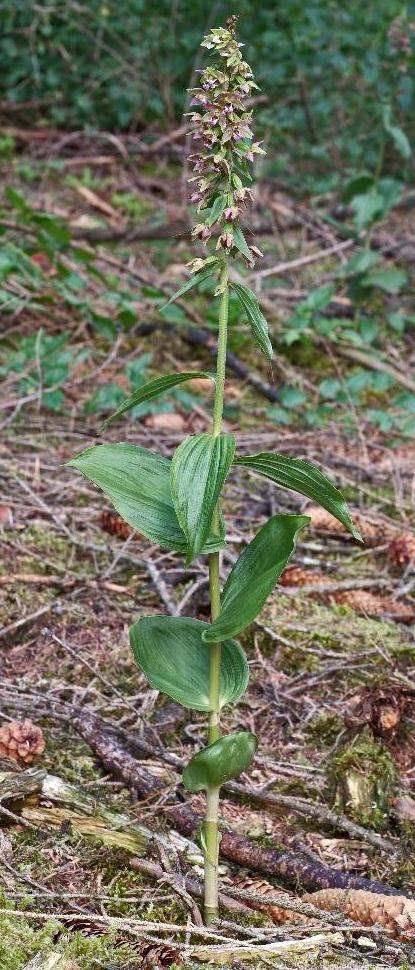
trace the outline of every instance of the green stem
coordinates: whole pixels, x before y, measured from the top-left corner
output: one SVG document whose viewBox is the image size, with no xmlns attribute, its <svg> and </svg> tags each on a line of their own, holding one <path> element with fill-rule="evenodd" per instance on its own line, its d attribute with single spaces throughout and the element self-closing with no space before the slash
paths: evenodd
<svg viewBox="0 0 415 970">
<path fill-rule="evenodd" d="M 208 789 L 207 796 L 205 827 L 205 900 L 204 911 L 205 921 L 208 926 L 218 915 L 218 818 L 219 788 Z M 212 434 L 217 437 L 221 432 L 223 409 L 226 363 L 229 286 L 228 264 L 226 260 L 220 275 L 220 286 L 221 290 L 219 314 L 219 325 L 215 392 Z M 208 743 L 212 743 L 220 738 L 220 694 L 221 642 L 211 644 L 209 674 L 209 694 L 211 709 L 209 724 Z M 212 623 L 220 614 L 220 555 L 218 551 L 209 556 L 209 577 Z M 220 508 L 218 503 L 212 522 L 212 532 L 219 534 L 219 524 Z"/>
</svg>

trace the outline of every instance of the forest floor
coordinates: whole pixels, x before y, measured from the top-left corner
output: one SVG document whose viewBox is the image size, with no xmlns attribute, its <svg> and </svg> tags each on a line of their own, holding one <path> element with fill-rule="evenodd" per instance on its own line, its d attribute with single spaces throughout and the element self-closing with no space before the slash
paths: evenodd
<svg viewBox="0 0 415 970">
<path fill-rule="evenodd" d="M 300 908 L 304 891 L 359 889 L 378 895 L 394 888 L 407 898 L 414 898 L 415 726 L 413 470 L 415 443 L 368 428 L 360 411 L 352 412 L 352 428 L 334 420 L 319 428 L 304 427 L 296 414 L 293 424 L 276 425 L 270 395 L 280 382 L 310 385 L 325 359 L 287 354 L 277 359 L 275 382 L 245 339 L 233 335 L 232 352 L 245 363 L 245 376 L 229 368 L 226 427 L 237 432 L 239 454 L 273 450 L 313 460 L 343 489 L 366 543 L 360 548 L 332 518 L 302 498 L 234 469 L 223 502 L 230 539 L 222 570 L 267 516 L 277 511 L 310 512 L 311 524 L 272 598 L 243 640 L 250 664 L 251 681 L 241 703 L 225 716 L 226 728 L 248 727 L 260 736 L 259 752 L 252 770 L 222 794 L 221 889 L 225 897 L 220 920 L 210 932 L 201 927 L 197 893 L 203 863 L 194 818 L 204 810 L 201 796 L 186 797 L 180 783 L 180 767 L 193 753 L 204 732 L 203 716 L 183 711 L 150 688 L 131 658 L 127 628 L 139 615 L 155 612 L 208 617 L 206 563 L 202 561 L 185 572 L 181 556 L 161 551 L 124 525 L 98 492 L 64 463 L 94 442 L 102 416 L 139 372 L 211 368 L 210 341 L 184 338 L 180 310 L 167 335 L 153 327 L 155 285 L 171 290 L 181 283 L 190 247 L 179 231 L 173 247 L 163 239 L 136 239 L 132 227 L 156 212 L 155 227 L 182 221 L 174 170 L 150 163 L 139 179 L 117 161 L 85 161 L 95 177 L 78 179 L 45 161 L 19 154 L 20 174 L 27 167 L 24 193 L 36 209 L 67 219 L 75 231 L 116 237 L 98 241 L 97 266 L 136 282 L 135 306 L 141 321 L 109 341 L 55 285 L 53 265 L 37 240 L 31 257 L 43 271 L 41 298 L 26 281 L 12 281 L 10 293 L 22 302 L 5 324 L 0 347 L 6 397 L 0 449 L 1 498 L 0 513 L 0 727 L 27 718 L 43 730 L 46 746 L 34 765 L 16 764 L 5 750 L 0 766 L 1 839 L 0 970 L 21 970 L 32 958 L 56 954 L 56 969 L 191 965 L 199 961 L 345 968 L 415 966 L 411 934 L 384 912 L 375 920 L 376 901 L 368 894 L 365 927 L 338 896 L 327 911 Z M 171 397 L 168 405 L 106 431 L 106 441 L 127 440 L 170 455 L 185 433 L 208 430 L 210 404 L 205 387 L 194 385 L 189 396 Z M 307 256 L 316 246 L 305 221 L 266 242 L 268 261 Z M 64 333 L 66 342 L 51 353 L 63 370 L 44 381 L 48 364 L 29 342 L 42 326 L 41 340 Z M 290 272 L 296 290 L 305 295 L 338 256 Z M 192 327 L 203 326 L 203 300 L 186 296 Z M 102 279 L 91 274 L 87 285 L 100 304 Z M 55 412 L 47 408 L 47 393 L 61 392 Z M 263 900 L 279 896 L 279 909 Z"/>
</svg>

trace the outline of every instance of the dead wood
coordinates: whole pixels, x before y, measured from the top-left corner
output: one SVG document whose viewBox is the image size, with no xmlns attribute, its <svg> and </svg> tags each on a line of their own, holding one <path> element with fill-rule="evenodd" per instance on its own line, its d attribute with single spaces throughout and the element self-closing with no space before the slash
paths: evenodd
<svg viewBox="0 0 415 970">
<path fill-rule="evenodd" d="M 375 847 L 387 853 L 395 853 L 399 851 L 399 845 L 375 832 L 357 824 L 345 816 L 323 805 L 311 802 L 305 799 L 274 793 L 262 792 L 254 788 L 244 786 L 235 782 L 230 782 L 223 788 L 228 792 L 257 803 L 269 809 L 284 808 L 291 812 L 315 819 L 323 824 L 338 830 L 344 831 L 353 838 L 361 839 L 371 844 Z"/>
<path fill-rule="evenodd" d="M 401 891 L 373 880 L 336 870 L 289 850 L 285 851 L 263 847 L 251 840 L 226 829 L 221 836 L 220 852 L 223 857 L 245 868 L 256 870 L 281 879 L 291 885 L 300 886 L 310 891 L 332 888 L 346 889 L 353 888 L 386 895 L 404 896 Z M 83 714 L 74 720 L 74 726 L 84 740 L 92 749 L 107 771 L 123 781 L 138 797 L 147 798 L 151 795 L 151 780 L 153 776 L 147 771 L 144 776 L 142 767 L 123 746 L 107 733 L 93 716 Z M 197 836 L 202 820 L 189 804 L 179 804 L 178 796 L 172 795 L 170 804 L 164 810 L 180 833 L 190 838 Z M 154 778 L 154 795 L 160 792 L 161 781 Z"/>
<path fill-rule="evenodd" d="M 22 970 L 79 970 L 79 965 L 68 959 L 61 953 L 56 952 L 52 952 L 46 955 L 44 954 L 39 954 L 22 967 Z"/>
<path fill-rule="evenodd" d="M 46 773 L 42 768 L 36 767 L 32 767 L 25 770 L 19 771 L 0 771 L 0 803 L 11 801 L 12 802 L 17 801 L 30 795 L 36 794 L 40 792 Z"/>
</svg>

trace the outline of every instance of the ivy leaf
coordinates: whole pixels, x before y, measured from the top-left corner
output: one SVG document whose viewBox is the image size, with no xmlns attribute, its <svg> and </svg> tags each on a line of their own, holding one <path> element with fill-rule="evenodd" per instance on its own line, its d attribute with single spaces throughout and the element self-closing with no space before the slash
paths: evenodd
<svg viewBox="0 0 415 970">
<path fill-rule="evenodd" d="M 187 381 L 197 378 L 208 378 L 215 382 L 215 376 L 207 372 L 195 371 L 190 371 L 160 376 L 146 383 L 137 389 L 128 397 L 123 401 L 114 413 L 107 418 L 100 429 L 101 433 L 116 419 L 143 402 L 150 400 L 178 385 Z"/>
<path fill-rule="evenodd" d="M 176 291 L 160 309 L 163 310 L 169 306 L 173 302 L 189 291 L 203 282 L 211 276 L 217 267 L 217 261 L 215 257 L 212 262 L 197 273 L 191 276 L 183 285 L 180 289 Z"/>
<path fill-rule="evenodd" d="M 186 538 L 178 522 L 172 501 L 170 489 L 170 471 L 171 461 L 144 448 L 126 443 L 100 445 L 89 448 L 71 460 L 67 464 L 78 469 L 91 481 L 100 487 L 122 517 L 133 529 L 147 537 L 151 541 L 171 550 L 185 552 L 187 547 Z M 223 530 L 220 536 L 210 536 L 206 543 L 206 552 L 211 552 L 224 547 Z"/>
<path fill-rule="evenodd" d="M 346 503 L 340 490 L 312 463 L 301 459 L 292 458 L 276 453 L 261 452 L 255 455 L 236 458 L 234 464 L 245 466 L 283 487 L 291 489 L 315 501 L 341 522 L 356 540 L 363 541 L 350 516 Z M 332 380 L 333 388 L 328 388 L 330 381 L 326 380 L 320 387 L 320 391 L 328 397 L 334 397 L 333 391 L 341 387 L 339 382 Z"/>
<path fill-rule="evenodd" d="M 366 275 L 360 284 L 364 287 L 377 287 L 382 290 L 393 295 L 399 292 L 405 284 L 407 280 L 407 276 L 403 270 L 391 267 L 389 268 L 374 270 Z"/>
<path fill-rule="evenodd" d="M 192 758 L 183 771 L 183 783 L 186 789 L 192 793 L 219 787 L 230 780 L 237 777 L 250 766 L 257 750 L 258 742 L 254 733 L 240 731 L 223 737 L 201 750 Z"/>
<path fill-rule="evenodd" d="M 257 342 L 265 356 L 270 361 L 273 356 L 273 350 L 271 342 L 269 338 L 267 322 L 260 308 L 256 295 L 251 289 L 240 283 L 232 283 L 232 286 L 236 293 L 241 304 L 247 315 L 252 331 Z"/>
<path fill-rule="evenodd" d="M 203 642 L 202 635 L 208 624 L 193 618 L 162 616 L 141 617 L 130 629 L 130 640 L 135 660 L 146 676 L 151 686 L 161 691 L 188 709 L 207 712 L 213 710 L 209 695 L 209 670 L 211 647 Z M 241 647 L 234 640 L 226 640 L 222 645 L 221 662 L 220 707 L 237 701 L 248 686 L 249 670 L 245 654 Z"/>
<path fill-rule="evenodd" d="M 355 212 L 355 219 L 356 227 L 359 232 L 365 228 L 378 216 L 383 213 L 384 204 L 384 200 L 382 195 L 373 188 L 370 192 L 360 195 L 353 196 L 352 207 Z"/>
<path fill-rule="evenodd" d="M 224 433 L 215 436 L 207 432 L 186 438 L 178 447 L 172 459 L 171 474 L 171 493 L 178 520 L 188 540 L 187 565 L 202 551 L 211 528 L 212 518 L 226 477 L 233 460 L 235 447 L 235 435 Z"/>
<path fill-rule="evenodd" d="M 217 642 L 226 637 L 235 635 L 248 626 L 261 610 L 281 574 L 285 568 L 294 549 L 299 531 L 310 521 L 309 517 L 285 514 L 277 514 L 268 520 L 238 558 L 231 571 L 225 584 L 221 598 L 221 611 L 218 619 L 203 632 L 203 639 L 207 642 Z"/>
</svg>

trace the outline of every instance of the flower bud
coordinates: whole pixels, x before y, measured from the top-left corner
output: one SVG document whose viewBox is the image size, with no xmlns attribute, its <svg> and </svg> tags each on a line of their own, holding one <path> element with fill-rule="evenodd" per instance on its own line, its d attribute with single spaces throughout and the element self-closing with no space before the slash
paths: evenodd
<svg viewBox="0 0 415 970">
<path fill-rule="evenodd" d="M 192 231 L 192 236 L 201 239 L 202 241 L 206 241 L 211 237 L 211 232 L 209 228 L 204 224 L 202 223 L 195 226 Z"/>
<path fill-rule="evenodd" d="M 233 234 L 229 232 L 223 232 L 219 237 L 218 241 L 217 248 L 222 248 L 229 251 L 233 248 L 234 242 Z"/>
</svg>

